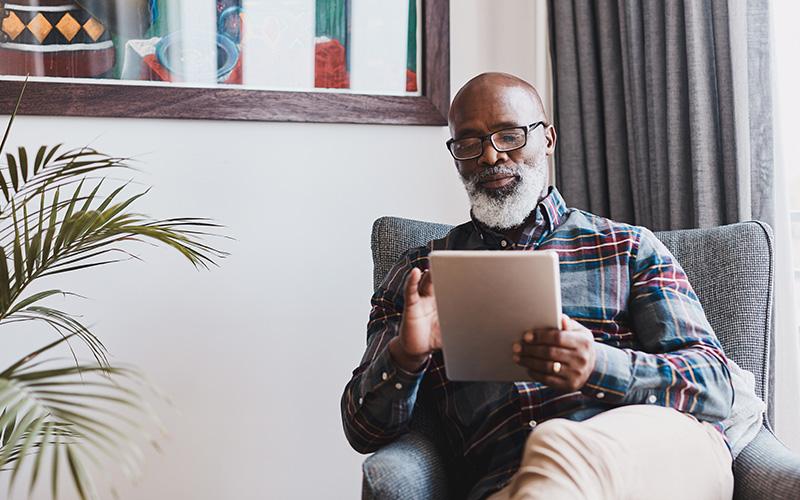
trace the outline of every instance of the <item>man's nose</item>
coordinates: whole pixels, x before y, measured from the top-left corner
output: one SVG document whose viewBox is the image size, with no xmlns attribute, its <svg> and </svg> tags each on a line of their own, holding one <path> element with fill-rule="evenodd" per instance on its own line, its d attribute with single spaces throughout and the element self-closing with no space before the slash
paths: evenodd
<svg viewBox="0 0 800 500">
<path fill-rule="evenodd" d="M 478 160 L 478 165 L 491 166 L 496 165 L 499 161 L 508 159 L 507 153 L 497 151 L 489 138 L 483 140 L 482 149 L 482 153 Z"/>
</svg>

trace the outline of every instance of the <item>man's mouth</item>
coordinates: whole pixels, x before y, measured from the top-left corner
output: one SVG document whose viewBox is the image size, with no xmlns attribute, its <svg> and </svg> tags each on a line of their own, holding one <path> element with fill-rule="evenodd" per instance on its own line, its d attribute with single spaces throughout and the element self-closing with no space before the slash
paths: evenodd
<svg viewBox="0 0 800 500">
<path fill-rule="evenodd" d="M 509 185 L 515 181 L 517 177 L 512 174 L 494 174 L 496 175 L 491 175 L 484 178 L 479 182 L 480 186 L 487 189 L 499 189 Z"/>
</svg>

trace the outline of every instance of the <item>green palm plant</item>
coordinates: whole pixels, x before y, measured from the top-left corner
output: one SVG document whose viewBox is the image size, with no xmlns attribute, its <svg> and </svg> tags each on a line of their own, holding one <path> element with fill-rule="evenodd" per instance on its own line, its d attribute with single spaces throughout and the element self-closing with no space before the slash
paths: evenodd
<svg viewBox="0 0 800 500">
<path fill-rule="evenodd" d="M 118 464 L 126 475 L 136 476 L 143 456 L 140 443 L 158 444 L 155 437 L 158 421 L 146 400 L 147 384 L 135 369 L 109 364 L 106 348 L 95 334 L 75 316 L 45 304 L 50 297 L 74 294 L 60 289 L 31 292 L 32 284 L 46 277 L 92 268 L 137 257 L 125 248 L 129 243 L 147 241 L 177 250 L 197 268 L 207 268 L 227 254 L 201 242 L 219 226 L 206 219 L 190 218 L 153 219 L 130 210 L 132 204 L 147 192 L 123 196 L 127 184 L 121 184 L 102 196 L 101 187 L 109 182 L 106 171 L 131 168 L 126 158 L 111 157 L 88 147 L 66 151 L 60 146 L 40 146 L 33 155 L 21 146 L 15 154 L 6 154 L 7 165 L 0 169 L 0 326 L 21 322 L 42 325 L 58 336 L 55 341 L 17 360 L 0 373 L 0 471 L 7 475 L 9 493 L 26 475 L 28 496 L 47 475 L 52 496 L 57 497 L 65 476 L 82 499 L 99 497 L 92 471 L 107 462 Z M 57 348 L 68 347 L 73 359 L 67 363 L 46 359 Z M 93 359 L 89 362 L 80 361 L 71 344 L 85 344 Z M 0 155 L 4 150 L 22 95 L 0 141 Z"/>
</svg>

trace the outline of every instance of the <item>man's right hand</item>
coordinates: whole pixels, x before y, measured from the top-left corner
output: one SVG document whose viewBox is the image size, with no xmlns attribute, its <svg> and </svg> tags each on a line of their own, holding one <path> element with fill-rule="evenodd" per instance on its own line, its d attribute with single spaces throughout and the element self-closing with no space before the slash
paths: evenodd
<svg viewBox="0 0 800 500">
<path fill-rule="evenodd" d="M 390 342 L 389 347 L 393 360 L 403 369 L 410 372 L 418 371 L 427 360 L 430 354 L 435 350 L 441 349 L 441 338 L 433 284 L 429 271 L 422 272 L 419 268 L 413 268 L 408 275 L 404 287 L 404 294 L 405 302 L 399 335 Z"/>
</svg>

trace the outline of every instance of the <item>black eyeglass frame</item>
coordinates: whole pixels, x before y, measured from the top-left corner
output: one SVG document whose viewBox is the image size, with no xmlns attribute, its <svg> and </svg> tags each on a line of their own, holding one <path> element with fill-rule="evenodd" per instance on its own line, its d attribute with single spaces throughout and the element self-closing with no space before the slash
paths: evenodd
<svg viewBox="0 0 800 500">
<path fill-rule="evenodd" d="M 482 155 L 484 151 L 483 147 L 487 138 L 494 149 L 499 152 L 508 152 L 520 149 L 527 145 L 528 134 L 540 125 L 546 127 L 549 125 L 544 121 L 538 121 L 526 126 L 510 127 L 501 129 L 482 136 L 474 137 L 466 137 L 458 140 L 469 139 L 480 139 L 480 143 L 481 147 L 480 152 L 476 155 L 465 158 L 457 158 L 450 147 L 456 141 L 453 137 L 446 142 L 446 148 L 454 159 L 458 161 L 466 161 L 478 158 Z M 522 129 L 525 133 L 525 139 L 522 145 L 509 149 L 499 149 L 492 138 L 493 135 L 502 132 L 517 129 Z"/>
</svg>

